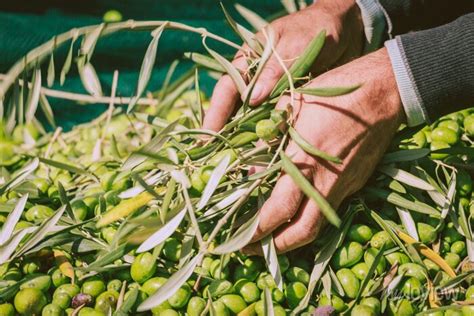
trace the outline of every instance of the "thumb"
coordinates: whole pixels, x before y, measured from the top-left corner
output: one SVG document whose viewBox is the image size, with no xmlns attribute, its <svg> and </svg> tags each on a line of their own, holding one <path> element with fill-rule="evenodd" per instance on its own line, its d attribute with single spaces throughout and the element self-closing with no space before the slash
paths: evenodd
<svg viewBox="0 0 474 316">
<path fill-rule="evenodd" d="M 248 97 L 248 93 L 251 93 L 249 101 L 250 105 L 258 105 L 262 103 L 270 94 L 276 84 L 285 72 L 275 56 L 272 56 L 267 62 L 256 82 L 255 85 L 251 91 L 249 90 L 244 93 L 244 99 Z"/>
</svg>

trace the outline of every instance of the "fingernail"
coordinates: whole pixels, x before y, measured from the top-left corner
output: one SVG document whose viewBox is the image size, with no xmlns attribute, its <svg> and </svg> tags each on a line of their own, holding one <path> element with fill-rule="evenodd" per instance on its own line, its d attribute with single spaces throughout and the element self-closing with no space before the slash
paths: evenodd
<svg viewBox="0 0 474 316">
<path fill-rule="evenodd" d="M 264 91 L 264 87 L 262 84 L 258 83 L 257 83 L 252 91 L 252 92 L 251 96 L 250 101 L 256 101 L 260 99 Z"/>
</svg>

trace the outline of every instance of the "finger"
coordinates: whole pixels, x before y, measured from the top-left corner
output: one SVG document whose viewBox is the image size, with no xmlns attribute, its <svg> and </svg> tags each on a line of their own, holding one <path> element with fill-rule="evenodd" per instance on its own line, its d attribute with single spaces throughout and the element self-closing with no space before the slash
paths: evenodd
<svg viewBox="0 0 474 316">
<path fill-rule="evenodd" d="M 264 204 L 260 211 L 260 218 L 258 227 L 254 236 L 252 242 L 259 240 L 269 234 L 281 225 L 291 220 L 298 210 L 304 195 L 303 193 L 288 174 L 283 174 L 278 180 L 269 198 Z M 286 151 L 287 153 L 300 168 L 300 171 L 304 174 L 309 177 L 311 173 L 310 169 L 305 167 L 306 156 L 294 143 L 290 143 Z"/>
<path fill-rule="evenodd" d="M 251 256 L 263 256 L 263 250 L 260 242 L 256 242 L 251 244 L 250 244 L 241 249 L 241 252 L 246 255 Z"/>
<path fill-rule="evenodd" d="M 221 77 L 214 88 L 210 103 L 210 107 L 205 115 L 203 123 L 203 128 L 215 131 L 219 131 L 225 124 L 236 108 L 240 100 L 239 92 L 230 76 L 226 74 Z M 247 67 L 245 56 L 241 55 L 233 61 L 234 66 L 240 71 L 244 73 Z"/>
<path fill-rule="evenodd" d="M 324 218 L 318 207 L 314 201 L 307 198 L 302 204 L 300 209 L 297 214 L 290 223 L 286 224 L 278 230 L 274 236 L 275 247 L 278 253 L 284 253 L 308 244 L 315 240 L 324 223 Z"/>
</svg>

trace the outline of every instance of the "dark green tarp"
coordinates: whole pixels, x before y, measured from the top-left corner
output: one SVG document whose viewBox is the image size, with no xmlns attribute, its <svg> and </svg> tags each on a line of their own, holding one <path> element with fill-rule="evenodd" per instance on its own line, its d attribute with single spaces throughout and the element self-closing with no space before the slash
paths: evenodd
<svg viewBox="0 0 474 316">
<path fill-rule="evenodd" d="M 17 0 L 0 2 L 0 72 L 5 73 L 11 65 L 33 48 L 59 34 L 75 27 L 101 23 L 103 14 L 110 9 L 115 9 L 122 13 L 123 19 L 148 20 L 170 20 L 207 28 L 211 32 L 218 34 L 234 41 L 239 42 L 226 23 L 218 1 L 212 0 L 86 0 L 79 1 L 56 0 Z M 110 84 L 113 71 L 118 68 L 120 74 L 118 94 L 124 96 L 133 96 L 142 58 L 151 38 L 148 32 L 122 32 L 103 39 L 98 43 L 92 61 L 100 77 L 104 91 L 110 91 Z M 188 32 L 167 31 L 160 41 L 156 66 L 148 90 L 155 90 L 159 88 L 171 61 L 181 57 L 184 51 L 202 51 L 201 38 Z M 89 120 L 103 111 L 105 106 L 97 105 L 77 106 L 63 100 L 51 99 L 57 121 L 67 129 L 75 124 Z M 279 0 L 240 0 L 239 3 L 266 17 L 284 11 Z M 72 72 L 63 88 L 70 91 L 84 92 L 76 72 Z M 244 23 L 232 6 L 238 1 L 222 1 L 237 20 Z M 65 57 L 65 47 L 55 56 L 56 68 L 60 69 Z M 213 47 L 228 55 L 234 53 L 233 49 L 213 43 Z M 209 78 L 201 83 L 206 93 L 210 94 L 213 83 Z M 188 68 L 190 63 L 183 60 L 178 67 L 177 76 Z"/>
</svg>

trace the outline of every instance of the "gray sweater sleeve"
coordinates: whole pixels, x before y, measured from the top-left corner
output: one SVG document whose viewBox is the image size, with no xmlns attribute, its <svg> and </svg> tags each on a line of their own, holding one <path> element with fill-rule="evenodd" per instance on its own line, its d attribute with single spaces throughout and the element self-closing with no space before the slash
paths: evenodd
<svg viewBox="0 0 474 316">
<path fill-rule="evenodd" d="M 389 23 L 389 31 L 391 35 L 396 35 L 403 34 L 410 31 L 427 29 L 445 24 L 469 12 L 474 12 L 474 0 L 383 0 L 378 0 L 381 5 L 384 9 Z"/>
<path fill-rule="evenodd" d="M 395 38 L 402 53 L 405 65 L 416 88 L 416 92 L 427 115 L 429 120 L 434 120 L 445 114 L 474 105 L 474 13 L 470 13 L 448 24 L 436 28 L 404 34 Z"/>
</svg>

